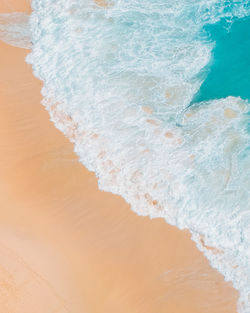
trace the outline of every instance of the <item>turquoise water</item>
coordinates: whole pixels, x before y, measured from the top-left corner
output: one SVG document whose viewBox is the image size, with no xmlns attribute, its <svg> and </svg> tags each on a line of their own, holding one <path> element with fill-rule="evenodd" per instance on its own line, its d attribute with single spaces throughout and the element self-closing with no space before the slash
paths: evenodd
<svg viewBox="0 0 250 313">
<path fill-rule="evenodd" d="M 229 21 L 224 19 L 213 25 L 206 26 L 204 30 L 206 38 L 214 43 L 214 48 L 212 52 L 212 58 L 208 66 L 204 69 L 203 74 L 206 77 L 198 93 L 193 100 L 196 102 L 223 98 L 230 96 L 240 97 L 243 99 L 250 99 L 250 19 L 248 16 L 247 18 L 235 19 Z"/>
</svg>

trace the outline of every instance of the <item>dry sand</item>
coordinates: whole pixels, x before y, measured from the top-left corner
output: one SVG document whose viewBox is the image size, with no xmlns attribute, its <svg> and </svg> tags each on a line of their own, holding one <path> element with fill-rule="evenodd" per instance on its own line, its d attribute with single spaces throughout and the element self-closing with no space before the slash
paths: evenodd
<svg viewBox="0 0 250 313">
<path fill-rule="evenodd" d="M 0 43 L 0 234 L 0 311 L 6 313 L 53 313 L 57 312 L 84 313 L 212 313 L 235 313 L 238 294 L 210 265 L 191 240 L 188 232 L 179 230 L 166 224 L 163 220 L 137 216 L 121 198 L 98 190 L 96 178 L 79 163 L 73 151 L 73 147 L 49 120 L 48 114 L 40 103 L 41 82 L 34 78 L 30 67 L 24 61 L 27 51 Z M 15 11 L 29 11 L 29 1 L 1 0 L 0 12 Z"/>
</svg>

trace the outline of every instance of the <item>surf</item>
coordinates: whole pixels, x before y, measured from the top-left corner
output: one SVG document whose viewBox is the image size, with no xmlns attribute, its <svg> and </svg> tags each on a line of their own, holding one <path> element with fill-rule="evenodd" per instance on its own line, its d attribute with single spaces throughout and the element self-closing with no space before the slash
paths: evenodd
<svg viewBox="0 0 250 313">
<path fill-rule="evenodd" d="M 234 84 L 220 84 L 229 76 L 220 69 L 228 66 L 228 61 L 220 57 L 221 48 L 224 53 L 231 39 L 220 36 L 220 32 L 233 32 L 249 18 L 250 9 L 247 1 L 168 1 L 164 0 L 148 1 L 114 1 L 101 6 L 87 0 L 83 2 L 61 0 L 57 2 L 33 0 L 29 26 L 31 34 L 32 50 L 26 61 L 32 65 L 35 76 L 45 82 L 42 91 L 44 105 L 50 113 L 52 121 L 74 144 L 81 163 L 97 175 L 100 189 L 121 195 L 137 214 L 164 218 L 166 222 L 191 232 L 193 240 L 210 261 L 240 292 L 239 312 L 250 313 L 250 269 L 249 264 L 250 184 L 249 167 L 250 163 L 249 104 L 248 88 L 249 76 L 248 61 L 237 71 L 231 73 L 232 77 L 245 77 L 239 85 L 240 92 L 234 92 Z M 228 51 L 228 60 L 242 49 L 237 46 L 235 51 Z M 228 28 L 220 28 L 224 20 Z"/>
</svg>

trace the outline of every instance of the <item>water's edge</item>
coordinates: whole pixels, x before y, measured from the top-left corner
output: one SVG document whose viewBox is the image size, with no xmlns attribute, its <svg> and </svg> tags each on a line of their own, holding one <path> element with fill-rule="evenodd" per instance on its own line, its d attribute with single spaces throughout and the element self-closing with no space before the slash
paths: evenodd
<svg viewBox="0 0 250 313">
<path fill-rule="evenodd" d="M 159 0 L 154 3 L 146 0 L 144 5 L 135 1 L 120 2 L 103 10 L 89 1 L 78 6 L 62 0 L 52 4 L 47 1 L 32 0 L 33 11 L 29 21 L 30 36 L 27 31 L 27 23 L 22 23 L 24 31 L 15 24 L 15 28 L 4 28 L 6 42 L 28 48 L 32 41 L 32 50 L 26 61 L 33 66 L 34 75 L 43 81 L 43 104 L 49 112 L 53 122 L 75 145 L 75 150 L 84 166 L 95 173 L 99 182 L 99 188 L 122 196 L 137 214 L 164 218 L 167 222 L 181 229 L 186 228 L 191 232 L 192 238 L 214 267 L 240 292 L 239 312 L 250 313 L 250 234 L 249 230 L 250 216 L 250 180 L 249 169 L 250 165 L 249 100 L 231 96 L 219 99 L 215 96 L 206 98 L 208 93 L 201 88 L 215 89 L 202 84 L 205 78 L 198 74 L 210 63 L 215 41 L 199 38 L 200 30 L 207 24 L 216 24 L 221 18 L 242 19 L 250 13 L 244 1 L 225 9 L 215 1 L 200 2 L 192 6 L 186 1 L 168 3 Z M 202 102 L 193 103 L 192 99 L 199 90 L 203 91 Z M 188 21 L 187 27 L 182 28 L 183 20 Z M 20 33 L 25 35 L 23 41 Z"/>
</svg>

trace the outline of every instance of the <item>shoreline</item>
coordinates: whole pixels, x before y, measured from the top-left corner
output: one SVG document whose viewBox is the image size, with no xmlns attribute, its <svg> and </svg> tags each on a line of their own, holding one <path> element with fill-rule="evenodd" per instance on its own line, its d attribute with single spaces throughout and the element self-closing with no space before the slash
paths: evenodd
<svg viewBox="0 0 250 313">
<path fill-rule="evenodd" d="M 137 216 L 120 197 L 98 190 L 96 177 L 81 165 L 73 151 L 73 145 L 54 126 L 49 120 L 48 114 L 40 103 L 41 99 L 40 91 L 42 83 L 32 76 L 31 68 L 24 60 L 27 50 L 12 47 L 0 42 L 0 100 L 1 104 L 0 131 L 1 162 L 0 193 L 1 214 L 0 233 L 0 278 L 5 282 L 1 287 L 0 306 L 13 313 L 34 312 L 41 304 L 41 312 L 94 312 L 107 311 L 119 313 L 127 312 L 216 313 L 225 313 L 236 312 L 237 291 L 224 281 L 223 276 L 211 268 L 208 261 L 196 247 L 188 231 L 182 231 L 169 225 L 162 219 L 151 220 L 147 217 Z M 14 9 L 29 12 L 28 1 L 12 1 L 8 5 L 0 5 L 1 13 Z"/>
</svg>

